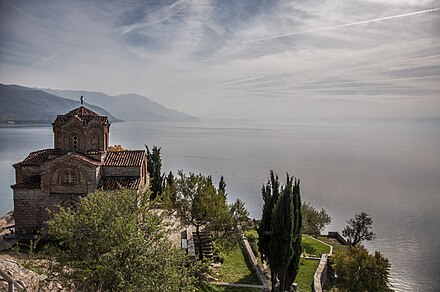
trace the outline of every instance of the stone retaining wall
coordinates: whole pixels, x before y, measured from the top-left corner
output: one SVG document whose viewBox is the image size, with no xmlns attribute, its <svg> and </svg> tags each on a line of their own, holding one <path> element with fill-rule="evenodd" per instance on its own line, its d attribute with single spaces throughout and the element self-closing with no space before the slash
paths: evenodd
<svg viewBox="0 0 440 292">
<path fill-rule="evenodd" d="M 270 291 L 270 287 L 271 287 L 270 283 L 265 276 L 265 275 L 261 269 L 255 256 L 253 252 L 247 239 L 246 239 L 243 234 L 243 245 L 247 254 L 251 264 L 257 275 L 260 281 L 263 285 L 264 286 L 263 291 Z"/>
<path fill-rule="evenodd" d="M 324 253 L 321 257 L 321 259 L 318 267 L 314 274 L 313 291 L 318 292 L 323 292 L 322 288 L 325 284 L 327 280 L 328 260 L 329 255 Z"/>
</svg>

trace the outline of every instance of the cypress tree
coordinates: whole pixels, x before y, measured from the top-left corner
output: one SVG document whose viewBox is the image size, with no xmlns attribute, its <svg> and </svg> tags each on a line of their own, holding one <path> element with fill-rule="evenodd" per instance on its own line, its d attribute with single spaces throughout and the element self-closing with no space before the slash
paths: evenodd
<svg viewBox="0 0 440 292">
<path fill-rule="evenodd" d="M 161 194 L 166 194 L 166 195 L 170 201 L 170 203 L 175 204 L 177 199 L 176 189 L 175 182 L 175 178 L 171 170 L 168 175 L 163 179 L 163 193 Z"/>
<path fill-rule="evenodd" d="M 301 228 L 302 224 L 301 215 L 301 206 L 299 180 L 295 179 L 287 174 L 287 179 L 286 184 L 280 189 L 278 178 L 271 170 L 271 175 L 269 181 L 262 189 L 263 198 L 264 202 L 262 219 L 259 230 L 259 248 L 262 260 L 268 262 L 271 270 L 272 290 L 273 292 L 278 279 L 280 283 L 280 291 L 284 291 L 293 284 L 299 269 L 299 262 L 301 251 Z"/>
<path fill-rule="evenodd" d="M 278 199 L 279 195 L 279 183 L 278 176 L 274 174 L 273 169 L 270 172 L 270 177 L 265 185 L 262 186 L 262 194 L 264 205 L 263 203 L 262 217 L 260 225 L 258 229 L 259 238 L 258 247 L 261 257 L 261 261 L 267 261 L 271 256 L 271 251 L 270 244 L 272 235 L 271 234 L 271 224 L 272 212 L 275 204 Z M 271 275 L 272 289 L 273 291 L 276 284 L 276 275 L 274 270 L 271 270 Z"/>
<path fill-rule="evenodd" d="M 166 186 L 172 186 L 174 183 L 174 176 L 172 172 L 171 170 L 166 178 Z"/>
<path fill-rule="evenodd" d="M 293 254 L 292 244 L 294 223 L 293 208 L 293 200 L 290 192 L 291 188 L 289 178 L 287 184 L 282 190 L 280 197 L 276 203 L 272 213 L 271 224 L 272 237 L 268 247 L 271 249 L 271 254 L 268 260 L 271 270 L 274 270 L 280 283 L 280 291 L 285 291 L 287 269 Z"/>
<path fill-rule="evenodd" d="M 300 180 L 295 178 L 294 183 L 292 190 L 293 194 L 294 219 L 293 239 L 292 241 L 293 255 L 289 264 L 287 277 L 286 278 L 286 287 L 290 287 L 294 282 L 297 275 L 299 271 L 299 262 L 302 249 L 301 241 L 302 237 L 302 215 L 300 191 Z"/>
<path fill-rule="evenodd" d="M 161 195 L 163 191 L 163 182 L 164 176 L 161 172 L 162 162 L 160 151 L 162 147 L 153 146 L 152 151 L 145 144 L 147 151 L 147 169 L 151 180 L 150 184 L 151 194 L 151 199 L 155 199 L 156 197 Z"/>
<path fill-rule="evenodd" d="M 219 192 L 224 193 L 222 194 L 226 194 L 226 184 L 224 180 L 224 178 L 222 175 L 219 183 L 219 189 L 218 187 Z"/>
</svg>

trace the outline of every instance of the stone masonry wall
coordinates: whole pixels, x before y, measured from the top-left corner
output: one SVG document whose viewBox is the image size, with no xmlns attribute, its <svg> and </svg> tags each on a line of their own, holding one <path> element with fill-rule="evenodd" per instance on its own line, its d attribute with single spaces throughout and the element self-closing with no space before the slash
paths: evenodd
<svg viewBox="0 0 440 292">
<path fill-rule="evenodd" d="M 93 192 L 97 187 L 99 178 L 97 174 L 99 171 L 99 167 L 92 166 L 73 158 L 66 158 L 61 161 L 57 161 L 57 163 L 49 164 L 43 167 L 41 175 L 42 175 L 41 183 L 42 189 L 44 193 L 86 193 Z M 59 176 L 63 177 L 63 172 L 68 169 L 73 171 L 77 174 L 75 184 L 65 184 L 61 181 L 58 182 Z"/>
<path fill-rule="evenodd" d="M 328 254 L 323 254 L 320 261 L 319 265 L 314 275 L 313 290 L 313 291 L 317 292 L 321 292 L 323 291 L 323 287 L 325 284 L 327 280 L 328 260 Z"/>
<path fill-rule="evenodd" d="M 17 230 L 17 234 L 21 231 L 26 232 L 26 231 L 35 230 L 40 228 L 42 223 L 41 219 L 44 211 L 43 194 L 40 189 L 22 189 L 18 188 L 14 190 L 14 210 L 15 224 L 21 230 Z"/>
<path fill-rule="evenodd" d="M 105 166 L 104 169 L 104 175 L 107 176 L 137 176 L 141 177 L 141 167 L 137 166 L 138 167 L 117 167 Z"/>
</svg>

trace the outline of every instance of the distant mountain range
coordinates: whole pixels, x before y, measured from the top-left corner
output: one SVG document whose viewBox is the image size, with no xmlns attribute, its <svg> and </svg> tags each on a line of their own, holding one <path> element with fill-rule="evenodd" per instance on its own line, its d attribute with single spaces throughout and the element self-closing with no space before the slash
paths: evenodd
<svg viewBox="0 0 440 292">
<path fill-rule="evenodd" d="M 0 84 L 0 123 L 12 122 L 21 123 L 52 123 L 58 114 L 64 114 L 80 105 L 80 96 L 84 96 L 86 106 L 101 115 L 107 116 L 111 122 L 120 121 L 157 121 L 194 122 L 199 119 L 188 115 L 165 107 L 157 103 L 146 97 L 134 94 L 126 94 L 115 96 L 111 96 L 98 92 L 30 88 L 16 85 L 8 85 Z"/>
<path fill-rule="evenodd" d="M 79 99 L 75 101 L 50 94 L 41 90 L 15 85 L 8 85 L 0 84 L 0 123 L 14 122 L 17 123 L 52 123 L 58 114 L 64 114 L 75 108 L 80 106 Z M 115 118 L 112 114 L 100 107 L 86 103 L 87 107 L 99 114 L 107 116 L 111 122 L 123 120 Z"/>
<path fill-rule="evenodd" d="M 133 94 L 125 94 L 114 96 L 110 96 L 100 92 L 94 92 L 71 90 L 40 89 L 51 94 L 74 100 L 79 100 L 80 96 L 84 96 L 86 102 L 99 106 L 104 108 L 118 118 L 128 121 L 160 121 L 193 122 L 198 121 L 198 119 L 194 117 L 178 111 L 167 108 L 152 100 L 144 96 Z"/>
</svg>

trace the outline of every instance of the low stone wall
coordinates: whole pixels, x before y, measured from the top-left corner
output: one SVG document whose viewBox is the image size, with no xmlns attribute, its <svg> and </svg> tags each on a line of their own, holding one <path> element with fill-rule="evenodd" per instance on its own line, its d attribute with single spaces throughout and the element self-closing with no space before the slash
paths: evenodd
<svg viewBox="0 0 440 292">
<path fill-rule="evenodd" d="M 243 234 L 243 245 L 247 254 L 251 264 L 257 275 L 260 281 L 263 285 L 264 286 L 263 291 L 270 291 L 270 287 L 271 287 L 270 283 L 265 276 L 259 265 L 254 253 L 253 252 L 247 239 L 246 239 Z"/>
<path fill-rule="evenodd" d="M 328 238 L 332 238 L 335 239 L 342 245 L 347 245 L 348 243 L 344 237 L 337 232 L 330 232 L 329 230 L 328 235 L 320 235 Z"/>
<path fill-rule="evenodd" d="M 329 255 L 324 253 L 321 257 L 319 265 L 314 275 L 313 290 L 313 291 L 318 292 L 323 292 L 322 288 L 325 284 L 327 280 L 328 260 Z"/>
</svg>

